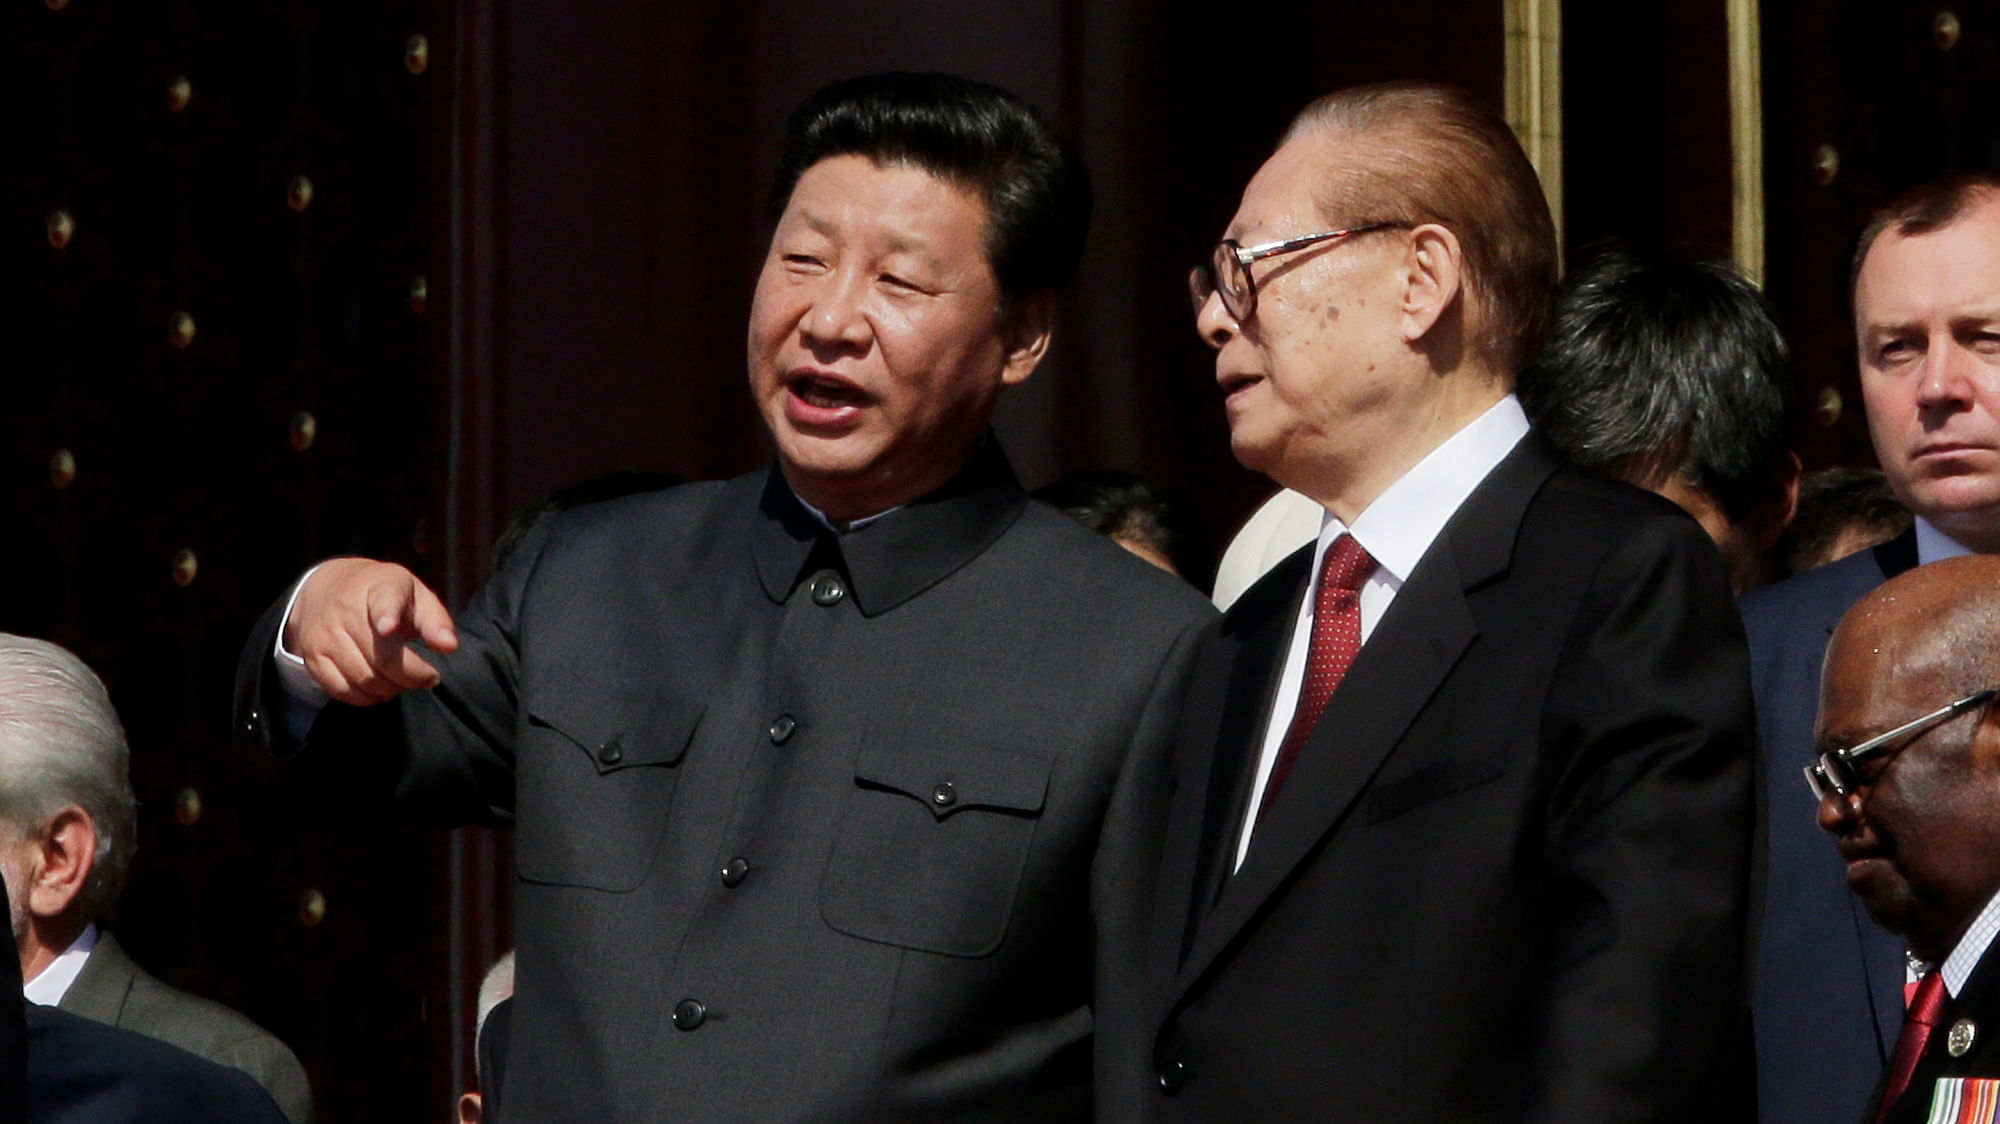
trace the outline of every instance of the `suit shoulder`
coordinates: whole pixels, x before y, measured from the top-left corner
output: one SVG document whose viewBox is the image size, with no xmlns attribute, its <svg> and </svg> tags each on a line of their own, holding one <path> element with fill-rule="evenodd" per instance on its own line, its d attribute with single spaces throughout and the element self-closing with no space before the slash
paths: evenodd
<svg viewBox="0 0 2000 1124">
<path fill-rule="evenodd" d="M 266 1121 L 279 1124 L 286 1120 L 269 1094 L 246 1073 L 220 1065 L 156 1036 L 96 1022 L 58 1009 L 29 1004 L 25 1012 L 28 1041 L 27 1085 L 30 1119 L 54 1121 L 87 1120 L 94 1122 L 144 1120 L 150 1123 L 190 1120 Z"/>
<path fill-rule="evenodd" d="M 1679 506 L 1657 494 L 1600 473 L 1565 464 L 1555 470 L 1531 507 L 1573 523 L 1603 539 L 1620 538 L 1637 528 L 1652 525 L 1682 534 L 1700 531 L 1699 524 Z"/>
<path fill-rule="evenodd" d="M 1214 606 L 1191 583 L 1144 561 L 1103 534 L 1090 529 L 1040 501 L 1031 499 L 1019 520 L 1002 541 L 1014 541 L 1008 552 L 1009 563 L 1033 566 L 1037 581 L 1074 589 L 1113 612 L 1144 615 L 1179 626 L 1216 617 Z"/>
<path fill-rule="evenodd" d="M 753 481 L 749 477 L 728 481 L 691 482 L 591 503 L 549 514 L 551 537 L 561 540 L 588 539 L 600 536 L 626 537 L 641 529 L 671 528 L 696 523 L 709 516 L 723 497 Z"/>
<path fill-rule="evenodd" d="M 1888 579 L 1873 551 L 1863 550 L 1840 560 L 1774 584 L 1745 596 L 1741 604 L 1746 623 L 1754 633 L 1832 625 L 1865 595 Z"/>
<path fill-rule="evenodd" d="M 253 1069 L 253 1063 L 263 1059 L 288 1059 L 293 1066 L 298 1064 L 292 1051 L 277 1037 L 240 1012 L 221 1003 L 174 988 L 140 968 L 135 968 L 133 984 L 118 1026 L 164 1041 L 215 1062 L 236 1068 Z"/>
</svg>

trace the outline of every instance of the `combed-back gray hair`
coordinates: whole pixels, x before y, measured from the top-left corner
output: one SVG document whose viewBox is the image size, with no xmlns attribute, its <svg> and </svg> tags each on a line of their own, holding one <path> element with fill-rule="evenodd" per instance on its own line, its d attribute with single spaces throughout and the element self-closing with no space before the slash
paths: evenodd
<svg viewBox="0 0 2000 1124">
<path fill-rule="evenodd" d="M 103 682 L 79 659 L 60 645 L 0 632 L 0 823 L 16 832 L 38 834 L 64 807 L 80 806 L 93 820 L 97 845 L 93 871 L 78 900 L 85 920 L 98 920 L 108 916 L 122 892 L 136 844 L 136 803 L 129 777 L 129 750 L 125 735 Z"/>
</svg>

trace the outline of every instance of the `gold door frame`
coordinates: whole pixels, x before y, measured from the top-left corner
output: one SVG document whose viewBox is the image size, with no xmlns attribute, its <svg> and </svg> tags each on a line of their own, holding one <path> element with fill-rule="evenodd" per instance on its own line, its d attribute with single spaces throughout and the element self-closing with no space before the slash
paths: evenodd
<svg viewBox="0 0 2000 1124">
<path fill-rule="evenodd" d="M 1505 114 L 1540 176 L 1555 223 L 1559 246 L 1563 238 L 1561 0 L 1503 0 Z M 1757 0 L 1725 0 L 1728 38 L 1728 73 L 1732 163 L 1732 252 L 1737 267 L 1754 283 L 1762 286 L 1765 263 L 1760 21 Z"/>
</svg>

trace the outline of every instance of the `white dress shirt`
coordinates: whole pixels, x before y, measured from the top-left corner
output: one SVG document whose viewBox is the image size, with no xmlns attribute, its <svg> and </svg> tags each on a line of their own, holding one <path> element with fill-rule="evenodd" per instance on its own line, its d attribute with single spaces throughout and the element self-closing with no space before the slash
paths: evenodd
<svg viewBox="0 0 2000 1124">
<path fill-rule="evenodd" d="M 1412 572 L 1462 503 L 1527 434 L 1530 425 L 1517 399 L 1510 394 L 1445 441 L 1382 492 L 1348 528 L 1330 512 L 1325 513 L 1314 556 L 1311 577 L 1294 626 L 1292 640 L 1267 723 L 1252 792 L 1238 840 L 1235 867 L 1240 867 L 1249 848 L 1256 812 L 1297 705 L 1308 655 L 1320 569 L 1327 549 L 1343 534 L 1351 534 L 1378 564 L 1359 592 L 1362 647 Z"/>
<path fill-rule="evenodd" d="M 2000 934 L 2000 894 L 1996 894 L 1987 904 L 1941 966 L 1940 972 L 1949 995 L 1956 998 L 1979 962 L 1986 953 L 1996 934 Z"/>
<path fill-rule="evenodd" d="M 32 979 L 24 983 L 23 994 L 26 999 L 39 1005 L 52 1007 L 58 1005 L 82 970 L 98 940 L 99 928 L 93 923 L 87 925 L 75 941 L 61 954 Z"/>
</svg>

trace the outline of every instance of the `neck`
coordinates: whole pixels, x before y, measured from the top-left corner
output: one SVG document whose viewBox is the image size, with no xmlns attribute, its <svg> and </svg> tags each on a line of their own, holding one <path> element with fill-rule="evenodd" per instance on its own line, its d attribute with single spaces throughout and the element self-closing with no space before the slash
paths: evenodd
<svg viewBox="0 0 2000 1124">
<path fill-rule="evenodd" d="M 1351 463 L 1324 461 L 1306 465 L 1294 480 L 1274 477 L 1282 484 L 1307 495 L 1349 526 L 1389 487 L 1511 392 L 1511 381 L 1461 372 L 1450 377 L 1428 412 L 1420 416 L 1416 425 L 1368 448 Z"/>
<path fill-rule="evenodd" d="M 821 514 L 836 528 L 844 530 L 852 523 L 910 503 L 943 487 L 964 470 L 984 442 L 975 441 L 958 457 L 932 461 L 916 471 L 884 478 L 851 479 L 814 476 L 793 464 L 780 460 L 780 468 L 788 485 L 796 496 Z"/>
<path fill-rule="evenodd" d="M 17 934 L 23 983 L 30 982 L 44 971 L 73 944 L 83 931 L 86 924 L 65 919 L 36 917 L 31 920 L 26 934 Z"/>
</svg>

